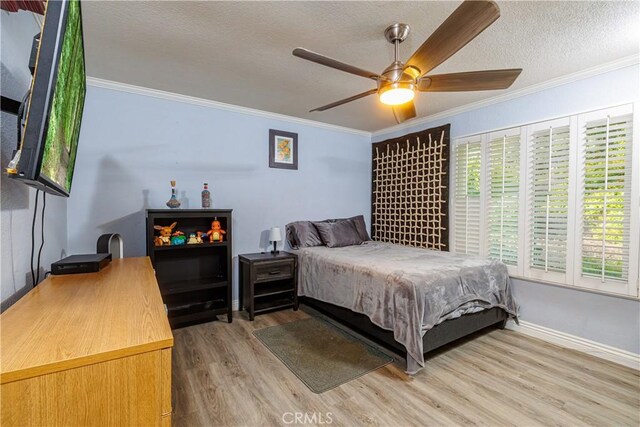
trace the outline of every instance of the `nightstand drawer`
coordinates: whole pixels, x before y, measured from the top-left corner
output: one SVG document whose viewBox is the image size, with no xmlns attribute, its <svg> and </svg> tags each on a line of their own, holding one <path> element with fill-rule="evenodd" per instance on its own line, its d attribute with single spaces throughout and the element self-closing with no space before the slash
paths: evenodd
<svg viewBox="0 0 640 427">
<path fill-rule="evenodd" d="M 294 262 L 269 262 L 267 263 L 258 263 L 255 265 L 256 277 L 256 282 L 261 282 L 279 280 L 293 277 L 294 269 Z"/>
</svg>

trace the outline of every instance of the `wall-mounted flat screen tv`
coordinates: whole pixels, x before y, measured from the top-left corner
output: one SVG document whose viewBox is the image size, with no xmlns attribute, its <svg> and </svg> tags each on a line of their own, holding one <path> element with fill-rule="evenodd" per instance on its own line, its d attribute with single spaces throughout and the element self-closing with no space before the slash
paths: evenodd
<svg viewBox="0 0 640 427">
<path fill-rule="evenodd" d="M 46 8 L 44 22 L 37 54 L 37 59 L 26 110 L 25 125 L 19 152 L 19 159 L 13 170 L 8 170 L 10 175 L 46 192 L 63 196 L 69 196 L 71 189 L 86 91 L 86 78 L 81 9 L 80 0 L 48 0 Z"/>
</svg>

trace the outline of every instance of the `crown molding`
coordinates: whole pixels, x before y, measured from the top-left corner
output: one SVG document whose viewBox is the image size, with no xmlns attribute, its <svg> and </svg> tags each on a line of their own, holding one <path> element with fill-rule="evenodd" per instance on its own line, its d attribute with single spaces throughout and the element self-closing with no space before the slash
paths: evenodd
<svg viewBox="0 0 640 427">
<path fill-rule="evenodd" d="M 87 84 L 91 86 L 184 103 L 282 121 L 368 137 L 374 140 L 381 136 L 416 127 L 440 119 L 500 103 L 580 80 L 635 65 L 640 63 L 640 55 L 637 54 L 543 82 L 493 97 L 467 104 L 417 119 L 371 132 L 270 112 L 176 93 L 127 84 L 88 76 Z"/>
<path fill-rule="evenodd" d="M 256 109 L 234 105 L 206 99 L 165 91 L 138 86 L 87 76 L 86 80 L 88 85 L 94 87 L 112 90 L 183 103 L 233 112 L 292 123 L 367 137 L 371 138 L 371 132 L 346 127 L 290 116 Z"/>
<path fill-rule="evenodd" d="M 493 97 L 467 104 L 400 124 L 381 129 L 372 133 L 372 141 L 379 137 L 402 130 L 413 128 L 440 119 L 500 103 L 555 87 L 609 72 L 635 65 L 640 63 L 640 54 L 635 54 L 614 61 L 603 64 L 580 71 L 562 76 L 523 88 Z"/>
</svg>

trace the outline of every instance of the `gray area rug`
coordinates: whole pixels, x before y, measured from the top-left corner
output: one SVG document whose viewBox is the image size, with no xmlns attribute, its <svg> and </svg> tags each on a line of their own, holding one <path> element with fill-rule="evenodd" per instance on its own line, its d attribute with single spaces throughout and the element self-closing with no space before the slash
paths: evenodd
<svg viewBox="0 0 640 427">
<path fill-rule="evenodd" d="M 314 317 L 253 331 L 254 335 L 300 379 L 310 389 L 316 393 L 322 393 L 352 380 L 392 362 L 393 358 L 333 325 L 318 318 Z"/>
</svg>

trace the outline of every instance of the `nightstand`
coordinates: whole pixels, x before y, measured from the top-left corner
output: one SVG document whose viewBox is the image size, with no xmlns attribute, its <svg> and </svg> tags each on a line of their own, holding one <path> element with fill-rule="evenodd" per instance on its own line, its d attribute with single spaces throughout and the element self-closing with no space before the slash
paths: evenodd
<svg viewBox="0 0 640 427">
<path fill-rule="evenodd" d="M 296 311 L 298 307 L 297 286 L 297 256 L 280 250 L 278 254 L 264 253 L 243 254 L 239 256 L 240 311 L 246 308 L 249 314 L 249 318 L 252 322 L 256 314 L 292 307 Z"/>
</svg>

